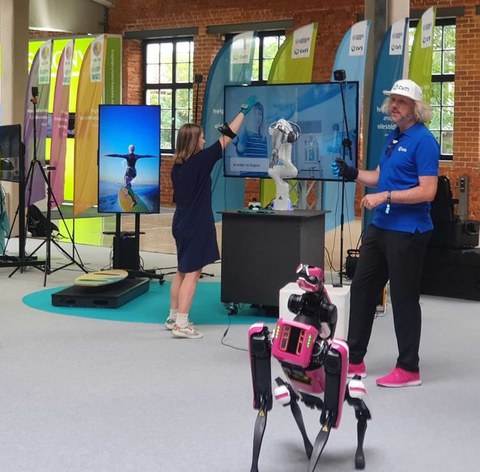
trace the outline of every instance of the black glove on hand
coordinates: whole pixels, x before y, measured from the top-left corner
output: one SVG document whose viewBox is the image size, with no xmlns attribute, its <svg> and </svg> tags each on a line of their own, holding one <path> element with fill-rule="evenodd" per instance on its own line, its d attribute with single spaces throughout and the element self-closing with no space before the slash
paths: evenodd
<svg viewBox="0 0 480 472">
<path fill-rule="evenodd" d="M 342 177 L 347 181 L 355 181 L 358 177 L 359 172 L 357 168 L 348 165 L 343 159 L 338 158 L 331 164 L 332 170 L 334 175 L 338 177 L 338 176 Z"/>
</svg>

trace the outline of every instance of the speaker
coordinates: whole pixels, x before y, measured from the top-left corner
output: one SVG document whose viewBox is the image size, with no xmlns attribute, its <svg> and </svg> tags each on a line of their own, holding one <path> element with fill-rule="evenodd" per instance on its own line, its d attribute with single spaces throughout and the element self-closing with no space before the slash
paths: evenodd
<svg viewBox="0 0 480 472">
<path fill-rule="evenodd" d="M 426 251 L 424 259 L 420 287 L 420 293 L 430 295 L 480 301 L 480 249 L 461 249 L 435 248 L 429 247 Z"/>
<path fill-rule="evenodd" d="M 454 204 L 459 202 L 452 198 L 452 194 L 449 177 L 445 176 L 439 176 L 436 196 L 432 202 L 430 212 L 434 227 L 432 235 L 429 242 L 429 247 L 435 247 L 457 249 L 466 249 L 478 246 L 479 240 L 479 222 L 470 220 L 461 220 L 455 213 Z"/>
<path fill-rule="evenodd" d="M 122 236 L 118 237 L 115 236 L 113 240 L 113 269 L 127 269 L 138 270 L 140 266 L 139 249 L 138 251 L 137 241 L 135 237 Z"/>
</svg>

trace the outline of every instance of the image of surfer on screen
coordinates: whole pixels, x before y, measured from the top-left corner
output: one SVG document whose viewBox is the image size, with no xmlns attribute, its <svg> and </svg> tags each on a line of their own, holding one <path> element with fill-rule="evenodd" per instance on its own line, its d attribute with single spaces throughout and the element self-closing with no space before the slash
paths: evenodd
<svg viewBox="0 0 480 472">
<path fill-rule="evenodd" d="M 132 182 L 137 175 L 136 164 L 138 159 L 145 158 L 154 158 L 158 156 L 148 154 L 140 155 L 135 153 L 135 146 L 132 144 L 128 146 L 129 153 L 125 154 L 118 154 L 114 153 L 105 155 L 105 157 L 122 158 L 126 160 L 126 167 L 124 177 L 124 186 L 121 190 L 125 198 L 129 200 L 128 204 L 122 200 L 122 206 L 126 205 L 133 209 L 133 208 L 139 204 L 138 198 L 132 189 Z"/>
<path fill-rule="evenodd" d="M 137 160 L 141 158 L 153 158 L 158 156 L 150 155 L 141 155 L 135 154 L 135 147 L 132 143 L 128 148 L 130 153 L 126 154 L 107 154 L 104 156 L 109 157 L 122 158 L 126 160 L 127 167 L 125 172 L 124 179 L 125 187 L 131 188 L 131 183 L 133 179 L 137 176 L 136 165 Z"/>
<path fill-rule="evenodd" d="M 264 106 L 258 101 L 253 107 L 246 119 L 244 125 L 236 138 L 233 142 L 236 148 L 237 154 L 240 157 L 259 158 L 267 158 L 268 156 L 267 139 L 264 130 Z"/>
</svg>

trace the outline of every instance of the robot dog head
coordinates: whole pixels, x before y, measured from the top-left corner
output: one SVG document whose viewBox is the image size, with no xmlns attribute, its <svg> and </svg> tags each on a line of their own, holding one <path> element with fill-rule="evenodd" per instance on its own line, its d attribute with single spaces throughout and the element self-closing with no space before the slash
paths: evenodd
<svg viewBox="0 0 480 472">
<path fill-rule="evenodd" d="M 300 264 L 297 268 L 297 285 L 305 291 L 301 295 L 297 294 L 291 294 L 288 300 L 287 306 L 290 312 L 296 315 L 294 319 L 299 322 L 309 325 L 315 326 L 319 332 L 322 339 L 329 339 L 333 337 L 337 321 L 337 308 L 332 304 L 324 286 L 324 273 L 321 268 L 304 264 Z"/>
<path fill-rule="evenodd" d="M 318 267 L 304 264 L 299 264 L 296 271 L 297 275 L 297 283 L 300 288 L 308 292 L 318 292 L 323 291 L 323 287 L 324 273 L 322 269 Z"/>
</svg>

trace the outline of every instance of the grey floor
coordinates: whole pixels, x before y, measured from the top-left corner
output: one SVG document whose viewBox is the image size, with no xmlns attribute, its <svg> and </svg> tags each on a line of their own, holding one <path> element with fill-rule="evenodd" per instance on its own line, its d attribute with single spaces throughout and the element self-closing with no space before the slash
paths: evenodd
<svg viewBox="0 0 480 472">
<path fill-rule="evenodd" d="M 248 326 L 233 325 L 229 330 L 222 344 L 225 326 L 203 326 L 205 337 L 201 340 L 176 340 L 160 325 L 112 322 L 57 315 L 31 309 L 22 303 L 23 295 L 43 289 L 43 273 L 31 267 L 10 277 L 13 269 L 0 267 L 0 472 L 100 472 L 209 471 L 248 472 L 250 468 L 253 430 L 256 416 L 252 403 L 249 362 L 246 347 Z M 423 296 L 422 303 L 424 318 L 421 357 L 422 387 L 402 389 L 382 389 L 375 386 L 375 378 L 389 371 L 395 361 L 396 349 L 390 310 L 376 320 L 370 350 L 366 359 L 369 376 L 365 381 L 368 392 L 367 401 L 372 413 L 365 442 L 366 470 L 371 472 L 448 471 L 479 470 L 478 451 L 480 432 L 479 385 L 479 364 L 480 306 L 478 302 Z M 307 464 L 300 436 L 288 409 L 275 404 L 269 416 L 260 462 L 260 472 L 307 471 Z M 340 428 L 333 431 L 316 471 L 353 471 L 356 429 L 353 411 L 346 406 Z M 89 271 L 109 266 L 110 251 L 104 247 L 76 246 Z M 46 287 L 69 285 L 80 272 L 74 265 L 49 274 Z M 169 267 L 176 263 L 173 255 L 141 253 L 148 267 Z M 318 431 L 318 412 L 302 409 L 312 442 Z M 62 262 L 54 249 L 52 256 L 54 265 Z M 273 361 L 273 375 L 280 375 L 279 366 Z M 209 267 L 218 277 L 219 265 Z"/>
</svg>

